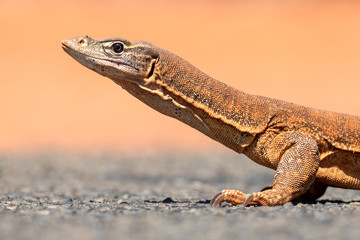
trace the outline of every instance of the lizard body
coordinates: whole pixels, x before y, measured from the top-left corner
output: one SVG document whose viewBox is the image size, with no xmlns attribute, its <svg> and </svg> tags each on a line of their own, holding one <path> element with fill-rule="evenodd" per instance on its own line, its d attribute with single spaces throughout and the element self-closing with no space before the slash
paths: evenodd
<svg viewBox="0 0 360 240">
<path fill-rule="evenodd" d="M 307 201 L 315 200 L 323 194 L 328 186 L 355 189 L 360 189 L 360 117 L 356 116 L 314 109 L 271 98 L 247 94 L 212 78 L 199 70 L 183 59 L 170 52 L 143 41 L 132 42 L 119 38 L 95 40 L 85 36 L 62 41 L 64 50 L 83 65 L 111 79 L 131 94 L 157 111 L 181 121 L 235 151 L 244 154 L 257 163 L 276 170 L 272 185 L 262 191 L 250 194 L 246 194 L 236 190 L 224 190 L 214 197 L 210 204 L 215 206 L 227 201 L 235 205 L 242 203 L 246 206 L 253 205 L 266 205 L 271 206 L 280 205 L 292 200 Z"/>
</svg>

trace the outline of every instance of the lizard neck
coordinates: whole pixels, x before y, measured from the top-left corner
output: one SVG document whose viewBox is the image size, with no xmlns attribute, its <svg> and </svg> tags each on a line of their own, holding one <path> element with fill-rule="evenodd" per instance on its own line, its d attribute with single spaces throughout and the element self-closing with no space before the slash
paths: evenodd
<svg viewBox="0 0 360 240">
<path fill-rule="evenodd" d="M 191 126 L 236 151 L 240 152 L 253 141 L 255 135 L 265 130 L 270 120 L 270 114 L 269 99 L 263 97 L 247 94 L 223 83 L 218 81 L 204 73 L 183 59 L 168 51 L 159 48 L 160 57 L 156 65 L 151 81 L 156 88 L 172 99 L 172 103 L 180 109 L 185 109 L 194 117 L 190 119 L 183 118 L 178 114 L 165 114 L 176 118 Z"/>
<path fill-rule="evenodd" d="M 174 98 L 179 99 L 179 98 L 193 106 L 202 110 L 211 117 L 219 119 L 226 123 L 231 125 L 241 131 L 252 133 L 258 133 L 263 131 L 269 121 L 270 115 L 270 99 L 260 96 L 251 95 L 236 89 L 209 76 L 192 65 L 185 60 L 166 50 L 161 50 L 159 66 L 159 84 L 163 86 Z"/>
</svg>

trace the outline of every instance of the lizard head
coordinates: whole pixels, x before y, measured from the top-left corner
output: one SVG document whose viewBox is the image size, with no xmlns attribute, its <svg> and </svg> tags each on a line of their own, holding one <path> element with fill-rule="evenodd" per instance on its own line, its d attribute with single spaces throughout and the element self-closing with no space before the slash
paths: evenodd
<svg viewBox="0 0 360 240">
<path fill-rule="evenodd" d="M 62 41 L 63 49 L 72 57 L 83 65 L 102 75 L 110 78 L 116 82 L 125 81 L 131 81 L 141 85 L 144 79 L 148 79 L 153 74 L 157 58 L 158 59 L 159 55 L 156 49 L 149 43 L 141 41 L 133 42 L 120 38 L 112 38 L 97 40 L 92 39 L 86 36 L 87 37 L 78 37 L 70 39 L 66 39 Z"/>
</svg>

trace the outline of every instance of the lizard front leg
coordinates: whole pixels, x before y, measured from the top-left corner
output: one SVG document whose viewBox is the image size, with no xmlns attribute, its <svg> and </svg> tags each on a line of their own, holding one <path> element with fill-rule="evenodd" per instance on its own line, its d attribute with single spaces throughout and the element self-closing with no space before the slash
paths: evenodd
<svg viewBox="0 0 360 240">
<path fill-rule="evenodd" d="M 305 193 L 313 183 L 318 169 L 320 160 L 318 147 L 315 141 L 306 135 L 298 132 L 289 132 L 281 134 L 280 139 L 275 140 L 277 144 L 272 145 L 272 147 L 277 147 L 282 153 L 273 181 L 272 187 L 263 191 L 250 194 L 245 194 L 236 190 L 224 190 L 218 194 L 212 199 L 211 204 L 213 206 L 221 205 L 225 201 L 232 203 L 234 206 L 242 203 L 246 206 L 255 205 L 261 205 L 272 206 L 281 205 L 298 197 Z M 280 143 L 287 147 L 281 149 Z"/>
</svg>

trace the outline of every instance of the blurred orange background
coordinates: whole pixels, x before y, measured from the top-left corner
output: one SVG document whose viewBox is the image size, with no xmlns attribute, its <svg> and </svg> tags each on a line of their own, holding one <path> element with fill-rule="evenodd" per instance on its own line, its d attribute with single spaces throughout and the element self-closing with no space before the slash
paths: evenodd
<svg viewBox="0 0 360 240">
<path fill-rule="evenodd" d="M 45 151 L 63 151 L 96 152 L 112 151 L 126 153 L 157 153 L 173 151 L 186 152 L 216 150 L 225 150 L 222 146 L 176 120 L 164 116 L 149 108 L 116 85 L 112 81 L 86 69 L 63 52 L 60 43 L 63 38 L 88 35 L 93 38 L 122 37 L 131 40 L 145 40 L 180 55 L 208 74 L 248 93 L 264 95 L 318 108 L 351 114 L 360 115 L 360 6 L 359 1 L 216 1 L 190 1 L 108 0 L 90 1 L 0 0 L 0 64 L 1 68 L 0 107 L 0 153 L 15 153 Z"/>
</svg>

